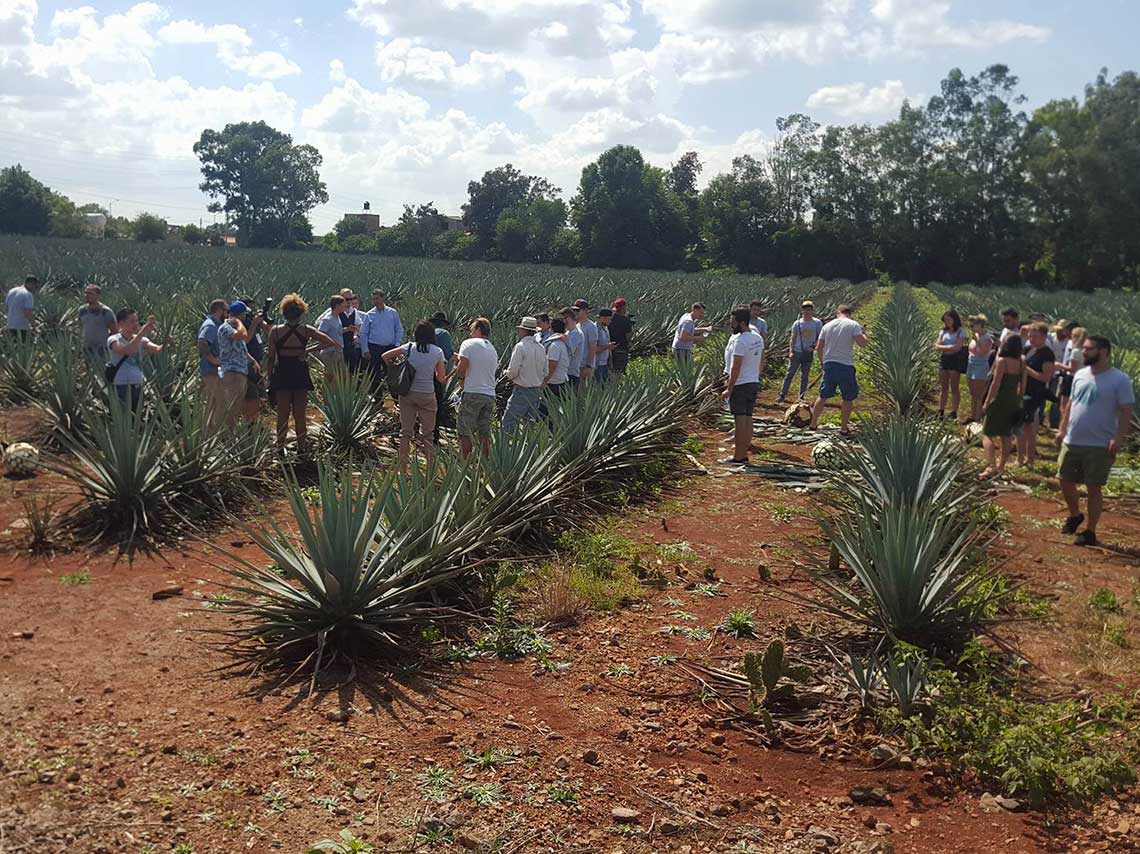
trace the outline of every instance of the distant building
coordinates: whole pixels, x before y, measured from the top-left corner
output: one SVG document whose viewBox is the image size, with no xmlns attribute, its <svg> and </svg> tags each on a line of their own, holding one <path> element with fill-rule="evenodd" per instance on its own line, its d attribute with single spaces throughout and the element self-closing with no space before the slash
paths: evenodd
<svg viewBox="0 0 1140 854">
<path fill-rule="evenodd" d="M 364 223 L 365 230 L 364 234 L 375 234 L 380 231 L 380 216 L 375 214 L 364 212 L 366 213 L 348 213 L 344 214 L 344 219 L 349 220 L 357 220 Z"/>
<path fill-rule="evenodd" d="M 85 232 L 85 236 L 89 238 L 102 239 L 105 237 L 105 231 L 107 223 L 107 216 L 101 213 L 86 213 L 82 215 Z"/>
<path fill-rule="evenodd" d="M 226 233 L 221 236 L 226 247 L 236 247 L 238 244 L 238 239 L 236 234 L 230 233 Z"/>
<path fill-rule="evenodd" d="M 465 232 L 466 230 L 461 217 L 451 216 L 445 216 L 444 218 L 446 221 L 445 228 L 445 232 L 451 232 L 456 231 L 461 232 Z"/>
</svg>

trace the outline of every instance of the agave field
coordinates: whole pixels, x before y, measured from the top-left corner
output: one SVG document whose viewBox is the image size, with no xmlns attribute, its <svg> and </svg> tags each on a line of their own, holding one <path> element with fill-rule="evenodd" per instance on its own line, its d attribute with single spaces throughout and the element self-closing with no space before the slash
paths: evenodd
<svg viewBox="0 0 1140 854">
<path fill-rule="evenodd" d="M 1127 358 L 1129 293 L 1061 299 L 1055 294 L 580 269 L 0 238 L 0 269 L 8 282 L 32 272 L 42 278 L 34 339 L 0 341 L 0 421 L 8 435 L 41 447 L 36 476 L 3 480 L 0 620 L 6 626 L 0 728 L 11 735 L 0 757 L 0 850 L 177 851 L 722 851 L 972 852 L 982 850 L 1130 850 L 1136 781 L 1140 607 L 1133 583 L 1140 519 L 1128 502 L 1110 505 L 1105 550 L 1093 560 L 1059 538 L 1056 499 L 1028 482 L 994 489 L 956 425 L 930 418 L 938 318 L 945 306 L 995 315 L 1007 304 L 1084 321 L 1104 315 Z M 282 465 L 262 424 L 215 434 L 205 429 L 192 336 L 210 299 L 249 296 L 257 302 L 299 290 L 316 306 L 337 288 L 384 289 L 406 324 L 441 309 L 456 320 L 487 314 L 504 354 L 517 318 L 583 298 L 599 304 L 625 296 L 638 322 L 628 378 L 551 404 L 548 421 L 496 438 L 486 459 L 460 460 L 448 436 L 434 466 L 392 466 L 392 411 L 351 378 L 319 385 L 311 406 L 319 427 L 313 464 Z M 677 315 L 700 299 L 718 323 L 733 305 L 759 298 L 768 305 L 772 374 L 780 374 L 786 332 L 806 296 L 828 317 L 838 302 L 854 302 L 871 340 L 857 358 L 864 388 L 857 441 L 784 429 L 770 383 L 761 397 L 757 449 L 769 465 L 815 460 L 805 441 L 829 441 L 811 492 L 752 471 L 718 467 L 722 338 L 706 342 L 691 365 L 664 357 Z M 74 316 L 85 281 L 101 283 L 105 302 L 155 314 L 171 346 L 151 363 L 148 393 L 138 416 L 108 400 L 97 372 L 75 353 Z"/>
</svg>

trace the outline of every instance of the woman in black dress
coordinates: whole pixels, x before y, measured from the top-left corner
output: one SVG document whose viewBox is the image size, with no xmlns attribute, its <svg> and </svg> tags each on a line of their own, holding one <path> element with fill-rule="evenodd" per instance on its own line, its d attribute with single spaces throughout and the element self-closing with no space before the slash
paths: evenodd
<svg viewBox="0 0 1140 854">
<path fill-rule="evenodd" d="M 329 347 L 336 345 L 328 336 L 309 325 L 300 322 L 309 307 L 299 295 L 294 293 L 285 296 L 280 302 L 279 311 L 285 322 L 271 328 L 267 344 L 268 351 L 267 370 L 270 378 L 269 392 L 275 403 L 277 418 L 276 429 L 278 450 L 284 452 L 290 414 L 293 416 L 298 452 L 302 454 L 306 450 L 307 428 L 307 407 L 308 393 L 314 388 L 305 354 L 310 342 L 315 341 Z"/>
</svg>

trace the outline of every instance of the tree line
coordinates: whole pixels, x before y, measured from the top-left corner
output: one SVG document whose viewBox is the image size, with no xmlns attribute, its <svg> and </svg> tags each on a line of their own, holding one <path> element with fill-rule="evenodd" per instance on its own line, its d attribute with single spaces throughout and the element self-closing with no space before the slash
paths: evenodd
<svg viewBox="0 0 1140 854">
<path fill-rule="evenodd" d="M 372 234 L 361 217 L 348 214 L 317 242 L 306 215 L 329 197 L 320 175 L 321 153 L 258 121 L 205 130 L 195 145 L 212 211 L 224 212 L 245 246 L 319 247 L 338 252 L 650 269 L 729 269 L 744 272 L 861 280 L 883 276 L 914 282 L 1032 284 L 1043 287 L 1140 287 L 1140 75 L 1128 71 L 1111 80 L 1103 69 L 1081 98 L 1056 99 L 1028 114 L 1015 75 L 999 63 L 971 77 L 954 68 L 925 105 L 903 104 L 896 119 L 883 123 L 821 126 L 803 113 L 778 119 L 776 138 L 766 151 L 736 157 L 729 170 L 698 187 L 703 163 L 690 151 L 667 168 L 651 165 L 634 146 L 616 145 L 583 169 L 577 190 L 567 203 L 552 183 L 506 164 L 469 183 L 462 229 L 453 229 L 432 202 L 405 206 L 396 224 Z M 29 231 L 72 236 L 77 207 L 45 188 Z M 27 173 L 0 172 L 0 231 L 10 231 L 27 201 Z"/>
</svg>

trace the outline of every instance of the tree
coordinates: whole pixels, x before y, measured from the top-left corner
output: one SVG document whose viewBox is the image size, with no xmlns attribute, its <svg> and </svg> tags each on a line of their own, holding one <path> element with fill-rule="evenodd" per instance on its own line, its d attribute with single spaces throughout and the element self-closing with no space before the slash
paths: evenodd
<svg viewBox="0 0 1140 854">
<path fill-rule="evenodd" d="M 667 187 L 664 170 L 646 164 L 638 148 L 619 145 L 610 149 L 583 169 L 578 193 L 571 202 L 573 221 L 579 232 L 583 262 L 592 266 L 667 268 L 676 266 L 683 257 L 686 234 L 685 210 L 675 193 Z"/>
<path fill-rule="evenodd" d="M 135 240 L 141 242 L 158 242 L 166 239 L 169 230 L 167 222 L 156 215 L 146 212 L 140 212 L 133 221 L 133 232 Z"/>
<path fill-rule="evenodd" d="M 205 245 L 209 236 L 207 231 L 204 228 L 192 223 L 185 226 L 182 230 L 181 237 L 184 242 L 191 245 Z"/>
<path fill-rule="evenodd" d="M 345 215 L 338 221 L 334 227 L 335 233 L 338 239 L 343 240 L 351 236 L 358 235 L 363 235 L 367 233 L 367 224 L 362 217 Z"/>
<path fill-rule="evenodd" d="M 760 162 L 749 154 L 734 158 L 731 172 L 715 176 L 700 196 L 701 233 L 711 261 L 715 266 L 732 267 L 742 272 L 762 272 L 772 268 L 772 237 L 781 227 L 776 190 Z"/>
<path fill-rule="evenodd" d="M 486 172 L 479 181 L 472 181 L 467 185 L 469 200 L 462 208 L 464 224 L 475 236 L 485 253 L 494 252 L 496 233 L 499 219 L 505 211 L 519 208 L 536 199 L 554 200 L 561 191 L 542 178 L 526 175 L 509 163 Z"/>
<path fill-rule="evenodd" d="M 507 261 L 527 261 L 535 263 L 550 263 L 554 256 L 554 240 L 566 225 L 568 208 L 562 200 L 535 197 L 515 208 L 509 209 L 501 214 L 496 227 L 496 244 L 498 257 Z"/>
<path fill-rule="evenodd" d="M 776 218 L 787 227 L 803 222 L 809 201 L 809 190 L 806 176 L 807 168 L 806 156 L 815 145 L 819 125 L 803 113 L 777 118 L 778 137 L 769 155 L 767 166 L 773 188 Z"/>
<path fill-rule="evenodd" d="M 55 237 L 77 238 L 84 237 L 86 233 L 84 218 L 70 199 L 60 194 L 51 191 L 50 195 L 51 211 L 51 226 L 50 233 Z"/>
<path fill-rule="evenodd" d="M 49 188 L 34 178 L 18 164 L 0 170 L 0 233 L 9 233 L 39 235 L 48 234 L 51 228 L 52 208 L 52 194 Z"/>
<path fill-rule="evenodd" d="M 198 186 L 214 200 L 209 209 L 216 212 L 225 211 L 239 229 L 241 243 L 253 246 L 288 245 L 302 238 L 297 229 L 304 229 L 309 210 L 328 201 L 327 188 L 318 175 L 322 157 L 312 145 L 294 145 L 290 136 L 274 129 L 262 121 L 226 125 L 222 131 L 204 130 L 193 149 L 202 164 L 203 182 Z"/>
<path fill-rule="evenodd" d="M 697 188 L 697 180 L 703 168 L 697 152 L 689 151 L 671 166 L 666 180 L 668 186 L 677 196 L 684 206 L 686 214 L 686 243 L 690 251 L 695 250 L 700 240 L 700 223 L 699 194 Z"/>
</svg>

